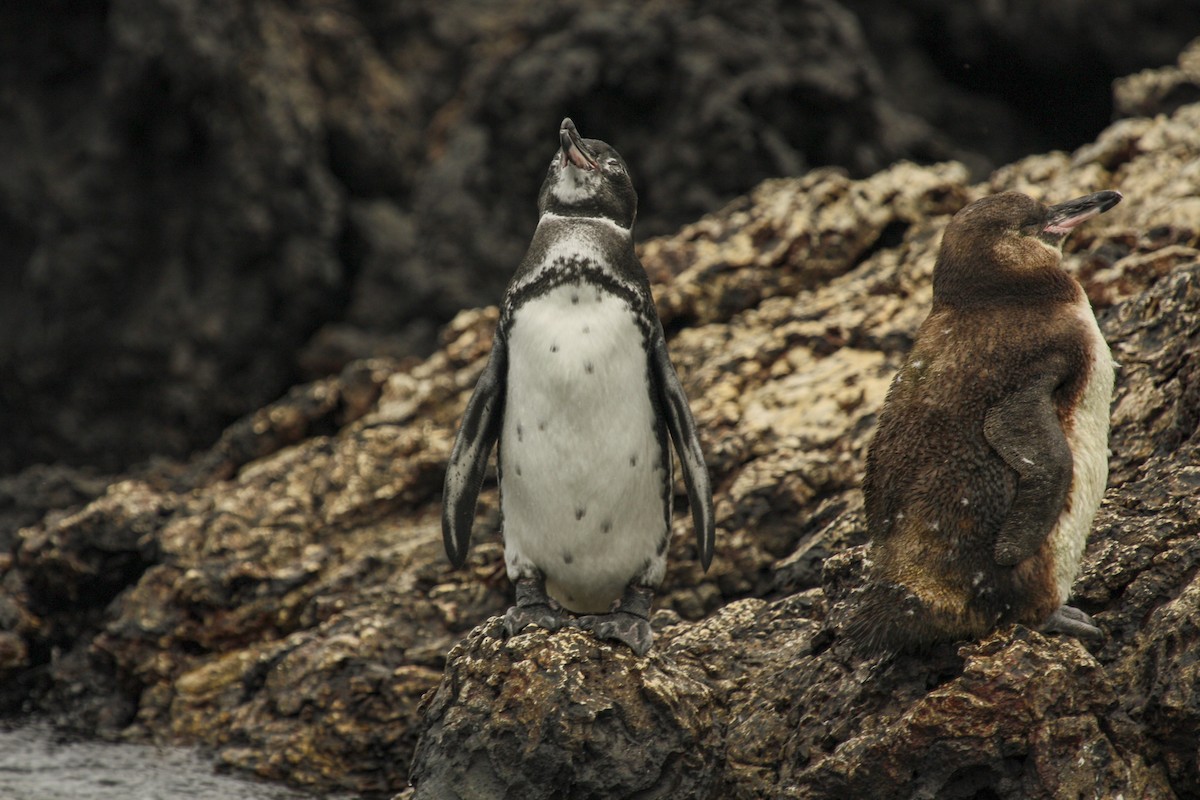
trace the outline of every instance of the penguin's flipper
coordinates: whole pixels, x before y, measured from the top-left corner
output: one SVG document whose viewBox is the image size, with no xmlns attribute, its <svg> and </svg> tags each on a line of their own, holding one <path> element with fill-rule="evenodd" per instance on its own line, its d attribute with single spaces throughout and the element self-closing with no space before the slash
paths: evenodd
<svg viewBox="0 0 1200 800">
<path fill-rule="evenodd" d="M 669 356 L 661 325 L 656 325 L 650 360 L 651 367 L 655 373 L 669 432 L 680 458 L 695 530 L 701 565 L 707 571 L 713 555 L 715 536 L 715 526 L 711 485 L 688 401 Z"/>
<path fill-rule="evenodd" d="M 984 437 L 1009 466 L 1018 473 L 1016 495 L 996 539 L 994 555 L 997 564 L 1012 566 L 1033 555 L 1045 540 L 1061 513 L 1070 488 L 1073 471 L 1073 457 L 1053 403 L 1052 392 L 1061 379 L 1061 372 L 1052 369 L 1042 373 L 1040 380 L 1010 395 L 987 411 L 984 423 Z"/>
<path fill-rule="evenodd" d="M 442 517 L 443 538 L 447 556 L 455 568 L 460 567 L 465 561 L 477 501 L 490 453 L 499 436 L 505 401 L 507 358 L 506 346 L 498 329 L 489 359 L 479 378 L 465 411 L 447 467 L 444 487 Z"/>
</svg>

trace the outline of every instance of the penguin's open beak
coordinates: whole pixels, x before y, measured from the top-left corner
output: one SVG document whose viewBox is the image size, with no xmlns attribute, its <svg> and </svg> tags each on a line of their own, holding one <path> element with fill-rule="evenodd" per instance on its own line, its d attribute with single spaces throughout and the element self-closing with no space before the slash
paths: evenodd
<svg viewBox="0 0 1200 800">
<path fill-rule="evenodd" d="M 598 168 L 598 163 L 583 142 L 572 120 L 568 118 L 564 118 L 560 126 L 560 166 L 566 166 L 568 161 L 579 169 L 590 171 Z"/>
<path fill-rule="evenodd" d="M 1065 236 L 1076 226 L 1110 209 L 1122 200 L 1123 196 L 1119 191 L 1107 190 L 1088 195 L 1049 207 L 1050 215 L 1042 233 L 1054 236 Z"/>
</svg>

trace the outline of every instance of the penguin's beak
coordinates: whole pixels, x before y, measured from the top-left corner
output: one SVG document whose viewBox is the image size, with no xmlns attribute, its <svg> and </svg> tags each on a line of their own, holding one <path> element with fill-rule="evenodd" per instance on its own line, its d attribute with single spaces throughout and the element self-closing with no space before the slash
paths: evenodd
<svg viewBox="0 0 1200 800">
<path fill-rule="evenodd" d="M 572 120 L 568 117 L 563 120 L 560 126 L 560 165 L 565 167 L 568 161 L 574 166 L 585 171 L 590 171 L 598 168 L 598 164 L 582 140 Z"/>
<path fill-rule="evenodd" d="M 1050 215 L 1043 230 L 1044 234 L 1059 237 L 1066 236 L 1076 226 L 1110 209 L 1122 200 L 1123 196 L 1119 191 L 1107 190 L 1088 195 L 1049 207 Z"/>
</svg>

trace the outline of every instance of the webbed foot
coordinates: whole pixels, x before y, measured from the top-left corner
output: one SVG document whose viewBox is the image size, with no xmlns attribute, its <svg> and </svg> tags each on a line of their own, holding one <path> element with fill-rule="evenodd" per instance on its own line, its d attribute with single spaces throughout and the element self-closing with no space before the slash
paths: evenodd
<svg viewBox="0 0 1200 800">
<path fill-rule="evenodd" d="M 1103 633 L 1088 614 L 1076 608 L 1064 604 L 1054 611 L 1039 629 L 1043 632 L 1050 633 L 1061 633 L 1080 638 L 1096 639 L 1103 638 Z"/>
<path fill-rule="evenodd" d="M 570 624 L 572 620 L 560 605 L 546 594 L 542 581 L 535 578 L 519 578 L 516 583 L 516 603 L 506 613 L 504 623 L 508 636 L 515 636 L 531 624 L 553 632 Z"/>
<path fill-rule="evenodd" d="M 626 644 L 639 656 L 644 656 L 653 644 L 653 633 L 649 622 L 650 608 L 653 591 L 648 587 L 630 585 L 609 613 L 579 617 L 578 626 L 590 631 L 598 638 L 620 641 Z"/>
<path fill-rule="evenodd" d="M 642 656 L 648 652 L 653 642 L 653 635 L 649 620 L 623 611 L 618 611 L 607 614 L 581 617 L 579 621 L 580 627 L 590 631 L 598 638 L 620 641 L 628 645 L 637 655 Z"/>
</svg>

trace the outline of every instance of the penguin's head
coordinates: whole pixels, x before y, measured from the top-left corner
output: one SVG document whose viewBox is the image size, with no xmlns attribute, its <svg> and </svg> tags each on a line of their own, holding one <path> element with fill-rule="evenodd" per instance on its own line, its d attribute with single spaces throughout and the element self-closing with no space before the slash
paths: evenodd
<svg viewBox="0 0 1200 800">
<path fill-rule="evenodd" d="M 1122 199 L 1122 193 L 1110 190 L 1098 192 L 1049 207 L 1020 192 L 1010 191 L 983 198 L 963 208 L 953 217 L 945 230 L 933 277 L 935 301 L 959 304 L 982 305 L 998 302 L 1074 299 L 1078 291 L 1076 283 L 1060 269 L 1063 240 L 1077 225 L 1112 208 Z"/>
<path fill-rule="evenodd" d="M 565 118 L 560 125 L 559 134 L 560 147 L 551 163 L 539 195 L 539 214 L 551 213 L 562 216 L 589 216 L 607 218 L 623 228 L 631 229 L 636 216 L 637 198 L 625 162 L 617 151 L 603 141 L 581 138 L 571 118 Z"/>
</svg>

